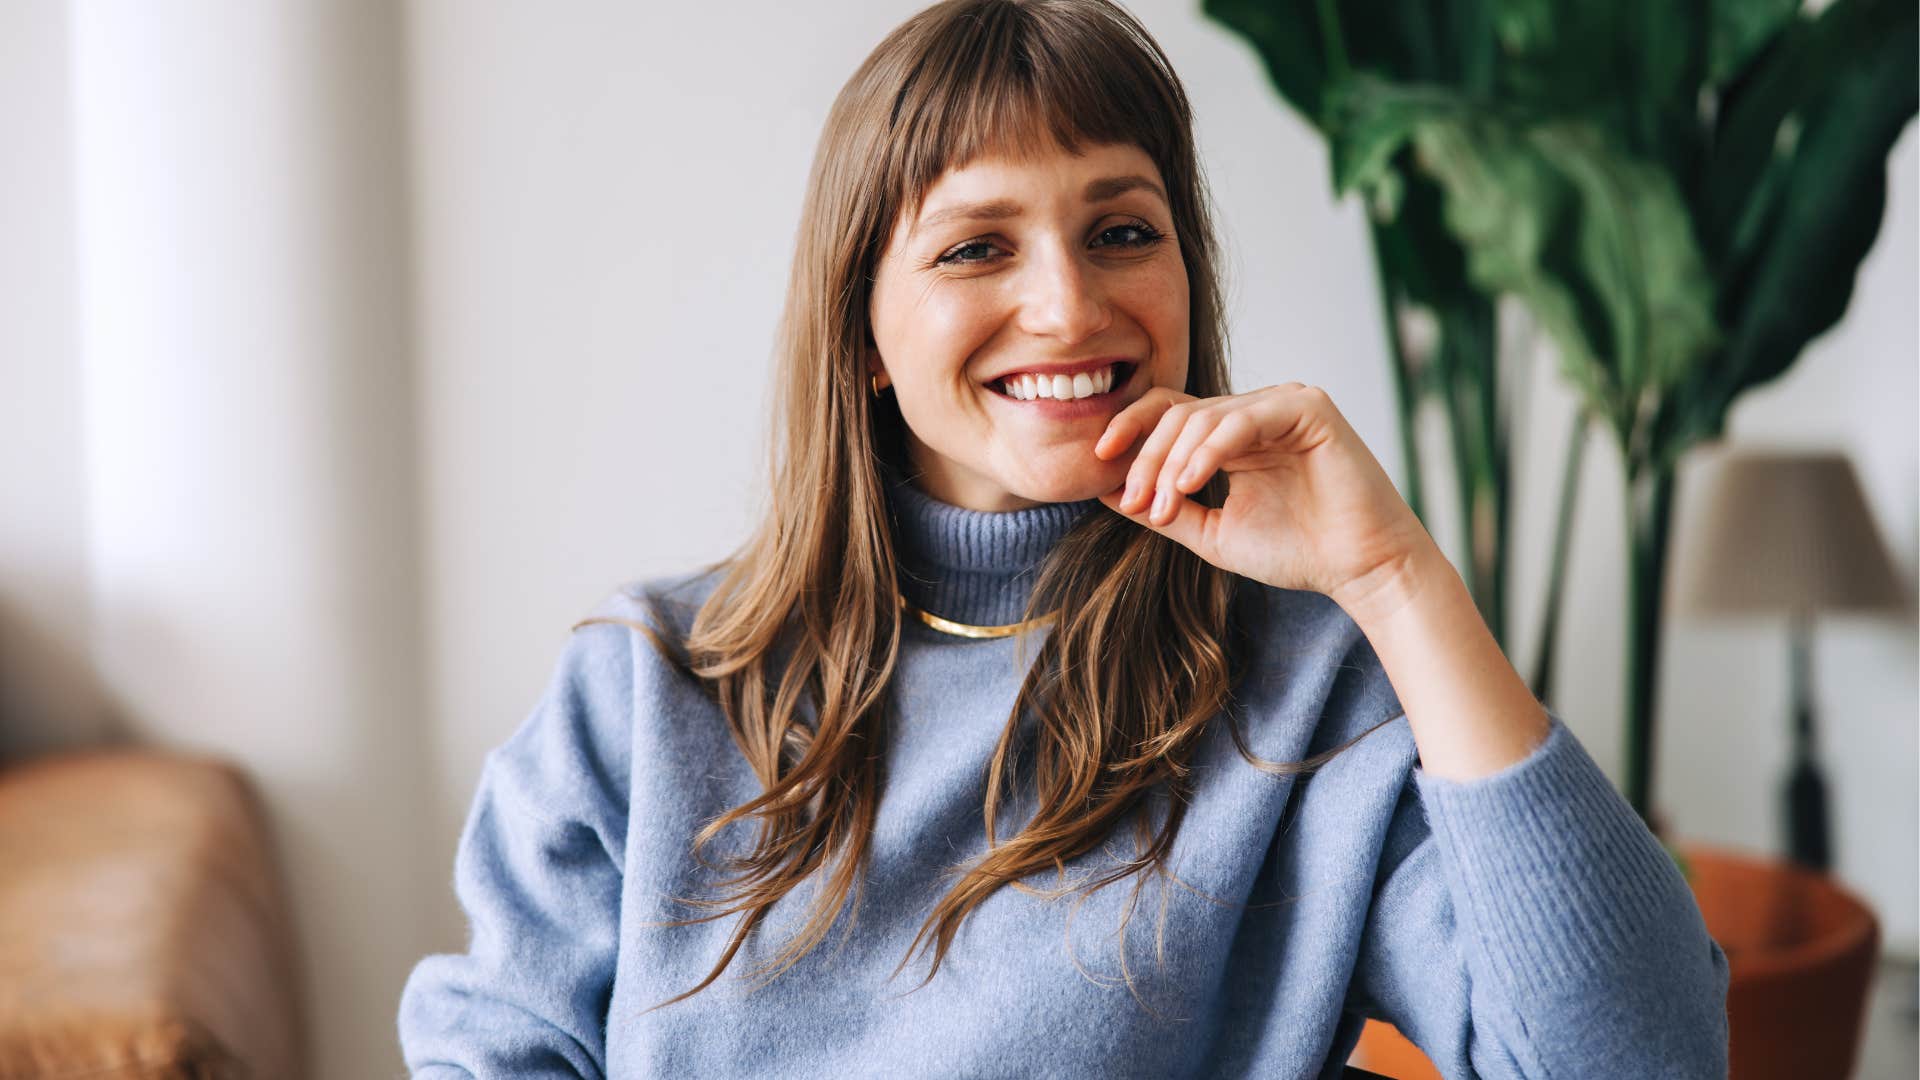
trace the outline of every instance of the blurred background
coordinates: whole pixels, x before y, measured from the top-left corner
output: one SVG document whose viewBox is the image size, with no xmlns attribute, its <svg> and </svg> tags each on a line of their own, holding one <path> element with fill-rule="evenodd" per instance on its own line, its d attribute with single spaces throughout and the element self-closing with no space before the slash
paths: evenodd
<svg viewBox="0 0 1920 1080">
<path fill-rule="evenodd" d="M 51 908 L 152 925 L 135 902 L 157 887 L 90 866 L 71 901 L 4 894 L 26 865 L 82 848 L 59 824 L 157 782 L 150 773 L 88 773 L 78 802 L 59 802 L 47 764 L 104 744 L 195 755 L 253 795 L 264 864 L 232 919 L 284 904 L 293 960 L 278 972 L 318 1078 L 400 1074 L 393 1019 L 402 982 L 421 955 L 464 948 L 465 925 L 451 891 L 452 855 L 484 754 L 526 718 L 575 620 L 622 583 L 720 558 L 745 536 L 759 499 L 766 375 L 807 168 L 832 96 L 876 42 L 922 3 L 869 0 L 822 5 L 459 4 L 283 1 L 0 3 L 0 808 L 0 929 L 13 956 L 76 958 L 21 940 Z M 1830 879 L 1874 913 L 1886 978 L 1858 1075 L 1913 1075 L 1912 963 L 1920 933 L 1920 682 L 1912 587 L 1920 544 L 1920 389 L 1915 301 L 1920 151 L 1905 121 L 1884 160 L 1887 203 L 1840 319 L 1727 411 L 1725 430 L 1676 459 L 1671 531 L 1677 550 L 1706 529 L 1715 464 L 1742 445 L 1843 455 L 1892 574 L 1891 613 L 1822 612 L 1806 653 L 1830 827 Z M 1335 195 L 1327 138 L 1279 93 L 1258 45 L 1190 2 L 1131 3 L 1186 80 L 1225 247 L 1236 387 L 1297 380 L 1325 387 L 1405 492 L 1420 459 L 1428 526 L 1459 564 L 1472 559 L 1447 407 L 1422 403 L 1407 454 L 1393 357 L 1432 337 L 1413 308 L 1385 320 L 1365 194 Z M 1672 610 L 1660 637 L 1650 801 L 1665 838 L 1784 858 L 1781 788 L 1795 745 L 1788 622 L 1771 616 L 1694 618 Z M 1550 702 L 1616 782 L 1626 783 L 1631 583 L 1626 465 L 1610 430 L 1593 425 L 1570 507 Z M 1571 426 L 1584 401 L 1553 336 L 1507 299 L 1497 323 L 1511 430 L 1503 642 L 1524 674 L 1539 652 Z M 61 980 L 18 977 L 0 1000 L 51 1017 Z M 245 982 L 224 969 L 151 985 L 198 1001 Z M 246 846 L 190 808 L 208 839 L 179 857 L 200 866 Z M 212 1034 L 262 1029 L 242 1008 L 210 1005 Z M 1734 560 L 1763 538 L 1737 534 L 1704 558 Z M 191 874 L 147 867 L 193 900 Z M 156 808 L 110 834 L 177 820 Z M 1668 596 L 1698 575 L 1674 559 Z M 107 993 L 149 984 L 100 974 Z"/>
</svg>

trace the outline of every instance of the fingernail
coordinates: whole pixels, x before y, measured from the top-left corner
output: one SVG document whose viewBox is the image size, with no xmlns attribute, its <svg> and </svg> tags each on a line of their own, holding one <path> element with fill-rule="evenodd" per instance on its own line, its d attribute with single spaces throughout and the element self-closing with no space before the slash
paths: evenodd
<svg viewBox="0 0 1920 1080">
<path fill-rule="evenodd" d="M 1150 518 L 1158 518 L 1164 514 L 1171 500 L 1168 492 L 1161 490 L 1156 493 L 1149 515 Z"/>
</svg>

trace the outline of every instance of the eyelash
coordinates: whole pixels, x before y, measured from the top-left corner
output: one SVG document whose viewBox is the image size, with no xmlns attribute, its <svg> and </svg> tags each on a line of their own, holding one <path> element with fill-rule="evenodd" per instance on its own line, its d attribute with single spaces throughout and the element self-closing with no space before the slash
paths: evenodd
<svg viewBox="0 0 1920 1080">
<path fill-rule="evenodd" d="M 1103 229 L 1100 235 L 1117 230 L 1131 230 L 1142 234 L 1139 239 L 1120 245 L 1125 247 L 1146 248 L 1164 239 L 1163 234 L 1149 225 L 1142 223 L 1124 223 Z M 988 244 L 985 239 L 975 239 L 955 246 L 933 260 L 934 265 L 951 264 L 962 265 L 984 263 L 987 259 L 956 259 L 958 253 L 973 247 Z"/>
</svg>

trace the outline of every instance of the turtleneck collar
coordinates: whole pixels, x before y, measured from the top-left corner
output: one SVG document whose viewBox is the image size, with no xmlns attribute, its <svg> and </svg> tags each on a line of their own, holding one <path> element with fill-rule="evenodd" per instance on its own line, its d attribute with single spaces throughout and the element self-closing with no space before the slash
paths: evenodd
<svg viewBox="0 0 1920 1080">
<path fill-rule="evenodd" d="M 943 618 L 974 625 L 999 625 L 1019 622 L 1041 560 L 1084 514 L 1103 508 L 1098 499 L 1046 504 L 1008 512 L 976 511 L 943 502 L 919 490 L 888 462 L 880 466 L 892 515 L 900 563 L 900 587 L 908 602 Z"/>
</svg>

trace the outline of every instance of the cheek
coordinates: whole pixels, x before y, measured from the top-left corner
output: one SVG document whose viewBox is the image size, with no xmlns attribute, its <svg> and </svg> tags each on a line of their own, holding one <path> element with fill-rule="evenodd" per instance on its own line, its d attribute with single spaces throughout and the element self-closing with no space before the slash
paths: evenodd
<svg viewBox="0 0 1920 1080">
<path fill-rule="evenodd" d="M 1141 295 L 1139 318 L 1151 339 L 1155 357 L 1154 368 L 1150 375 L 1151 384 L 1185 392 L 1189 387 L 1190 301 L 1184 267 L 1177 267 L 1175 271 L 1158 278 L 1150 289 Z"/>
<path fill-rule="evenodd" d="M 957 290 L 943 294 L 929 295 L 916 313 L 916 324 L 911 332 L 926 353 L 943 361 L 952 361 L 956 355 L 964 357 L 974 344 L 986 322 L 982 305 L 971 301 Z"/>
<path fill-rule="evenodd" d="M 887 361 L 906 378 L 928 387 L 970 383 L 969 361 L 992 339 L 1000 323 L 993 306 L 984 295 L 969 295 L 965 289 L 932 290 L 909 309 L 909 314 L 892 328 L 894 347 Z"/>
<path fill-rule="evenodd" d="M 1145 328 L 1152 338 L 1155 350 L 1163 354 L 1176 353 L 1184 358 L 1188 332 L 1189 308 L 1188 284 L 1183 268 L 1176 263 L 1171 270 L 1141 276 L 1129 282 L 1123 294 L 1125 305 L 1132 317 Z"/>
</svg>

